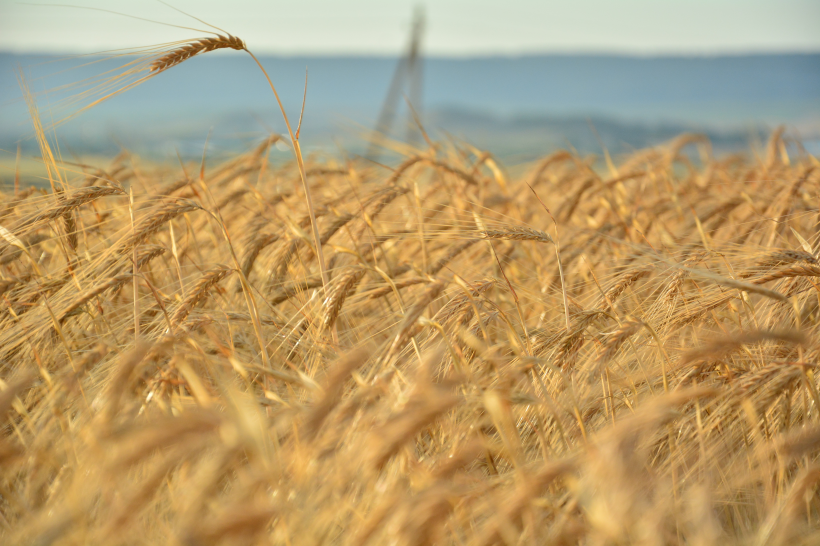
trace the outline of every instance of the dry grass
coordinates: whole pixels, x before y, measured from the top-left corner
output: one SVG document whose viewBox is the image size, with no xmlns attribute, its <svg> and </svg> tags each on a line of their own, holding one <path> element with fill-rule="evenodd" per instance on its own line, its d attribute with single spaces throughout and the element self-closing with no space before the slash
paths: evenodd
<svg viewBox="0 0 820 546">
<path fill-rule="evenodd" d="M 696 140 L 689 137 L 623 159 L 616 171 L 603 177 L 584 159 L 565 151 L 502 175 L 497 163 L 448 143 L 417 151 L 393 171 L 365 163 L 312 159 L 271 169 L 265 159 L 267 145 L 204 171 L 199 182 L 182 179 L 174 164 L 136 171 L 128 154 L 82 172 L 54 163 L 65 189 L 3 194 L 0 250 L 0 531 L 6 544 L 590 544 L 816 544 L 820 539 L 820 402 L 817 377 L 820 319 L 817 258 L 820 176 L 812 157 L 787 158 L 777 133 L 764 158 L 691 164 L 679 151 Z M 312 237 L 300 170 L 313 196 L 318 237 Z M 315 240 L 328 254 L 327 284 L 323 281 Z M 555 225 L 527 185 L 555 212 Z"/>
</svg>

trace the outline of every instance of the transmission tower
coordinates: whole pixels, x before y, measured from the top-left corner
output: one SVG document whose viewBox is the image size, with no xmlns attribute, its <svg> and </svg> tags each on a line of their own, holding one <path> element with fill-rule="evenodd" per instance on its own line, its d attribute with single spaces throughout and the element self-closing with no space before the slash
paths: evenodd
<svg viewBox="0 0 820 546">
<path fill-rule="evenodd" d="M 417 7 L 414 13 L 410 39 L 405 55 L 400 59 L 392 78 L 391 83 L 381 109 L 371 138 L 369 147 L 365 157 L 373 161 L 377 161 L 379 154 L 379 142 L 382 137 L 387 135 L 392 125 L 403 93 L 407 98 L 410 105 L 420 116 L 422 107 L 422 60 L 420 52 L 425 20 L 422 7 Z M 418 139 L 418 131 L 414 129 L 412 114 L 408 109 L 408 126 L 407 140 L 411 143 Z"/>
</svg>

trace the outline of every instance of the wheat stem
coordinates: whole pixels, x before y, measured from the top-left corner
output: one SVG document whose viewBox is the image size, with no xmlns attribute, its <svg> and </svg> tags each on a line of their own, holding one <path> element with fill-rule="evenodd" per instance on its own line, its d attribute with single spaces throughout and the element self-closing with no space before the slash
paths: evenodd
<svg viewBox="0 0 820 546">
<path fill-rule="evenodd" d="M 328 281 L 323 250 L 314 211 L 314 205 L 311 192 L 308 183 L 300 146 L 298 140 L 294 134 L 283 105 L 277 91 L 268 74 L 255 55 L 245 47 L 244 49 L 254 60 L 264 74 L 274 94 L 279 107 L 284 119 L 293 146 L 293 150 L 297 163 L 304 190 L 311 222 L 319 263 L 321 276 L 324 289 L 327 290 Z"/>
</svg>

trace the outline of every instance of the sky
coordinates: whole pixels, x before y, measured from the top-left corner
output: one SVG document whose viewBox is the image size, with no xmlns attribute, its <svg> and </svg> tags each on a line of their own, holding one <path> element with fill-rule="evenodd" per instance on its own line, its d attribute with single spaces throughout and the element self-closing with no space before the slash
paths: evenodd
<svg viewBox="0 0 820 546">
<path fill-rule="evenodd" d="M 422 5 L 427 19 L 423 50 L 427 55 L 448 56 L 507 55 L 550 53 L 610 53 L 646 55 L 684 54 L 699 55 L 769 52 L 820 52 L 820 0 L 575 0 L 559 2 L 544 0 L 439 0 L 423 2 L 402 0 L 311 0 L 289 1 L 257 0 L 172 0 L 174 6 L 242 38 L 251 49 L 261 54 L 301 55 L 394 55 L 405 50 L 414 8 Z M 0 0 L 0 51 L 84 53 L 143 46 L 200 36 L 201 32 L 173 28 L 103 12 L 20 0 Z M 155 0 L 77 0 L 76 6 L 107 9 L 167 23 L 200 28 L 208 27 Z"/>
</svg>

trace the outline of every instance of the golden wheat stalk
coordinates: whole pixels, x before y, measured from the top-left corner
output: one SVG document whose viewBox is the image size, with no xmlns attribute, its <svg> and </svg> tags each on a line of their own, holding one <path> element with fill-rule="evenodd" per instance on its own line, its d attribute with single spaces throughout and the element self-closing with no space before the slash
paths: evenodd
<svg viewBox="0 0 820 546">
<path fill-rule="evenodd" d="M 490 229 L 480 232 L 481 237 L 485 239 L 514 240 L 528 240 L 555 244 L 553 238 L 548 234 L 542 231 L 524 227 L 514 226 L 516 227 L 507 227 L 500 229 Z"/>
<path fill-rule="evenodd" d="M 344 303 L 349 294 L 353 292 L 365 273 L 366 269 L 353 269 L 336 279 L 329 291 L 328 295 L 324 303 L 325 311 L 323 317 L 323 323 L 325 328 L 329 329 L 333 327 Z"/>
<path fill-rule="evenodd" d="M 612 359 L 624 343 L 632 336 L 638 332 L 643 325 L 643 321 L 631 319 L 624 321 L 622 325 L 606 339 L 599 351 L 597 362 L 597 366 L 602 370 L 606 362 Z"/>
<path fill-rule="evenodd" d="M 388 360 L 398 352 L 407 342 L 413 335 L 417 321 L 427 307 L 431 303 L 437 298 L 447 285 L 444 281 L 439 280 L 430 284 L 413 305 L 405 314 L 397 329 L 396 335 L 387 353 L 386 358 Z"/>
<path fill-rule="evenodd" d="M 305 243 L 304 239 L 298 238 L 290 241 L 287 247 L 281 249 L 269 270 L 268 289 L 273 290 L 276 285 L 280 283 L 286 274 L 289 265 L 291 261 L 296 255 L 301 246 Z M 318 211 L 312 215 L 308 215 L 297 224 L 301 228 L 310 225 L 311 220 L 323 215 L 328 211 L 325 209 Z M 322 286 L 326 286 L 326 279 L 322 276 Z M 321 236 L 317 236 L 316 240 L 321 242 Z"/>
<path fill-rule="evenodd" d="M 479 304 L 475 300 L 480 297 L 488 290 L 496 285 L 497 281 L 490 279 L 472 283 L 465 291 L 452 299 L 439 311 L 435 315 L 433 320 L 443 324 L 447 324 L 451 326 L 466 325 L 472 317 L 475 310 L 480 309 Z"/>
<path fill-rule="evenodd" d="M 172 202 L 161 207 L 152 214 L 140 221 L 135 228 L 133 233 L 120 248 L 120 252 L 124 254 L 131 250 L 134 246 L 140 244 L 157 231 L 166 223 L 183 214 L 197 210 L 202 210 L 199 205 L 191 201 L 183 200 Z"/>
<path fill-rule="evenodd" d="M 242 40 L 229 34 L 226 36 L 218 35 L 214 37 L 203 38 L 192 41 L 161 56 L 152 62 L 150 66 L 150 72 L 155 73 L 159 73 L 180 64 L 185 61 L 197 55 L 215 50 L 228 48 L 236 50 L 245 50 L 246 46 Z"/>
<path fill-rule="evenodd" d="M 248 277 L 259 254 L 264 248 L 277 241 L 280 237 L 276 234 L 257 234 L 250 242 L 247 246 L 241 262 L 241 268 L 244 275 Z M 240 286 L 237 291 L 241 290 Z"/>
<path fill-rule="evenodd" d="M 398 197 L 407 193 L 409 188 L 392 187 L 374 194 L 365 206 L 365 210 L 363 214 L 364 219 L 364 223 L 358 231 L 357 238 L 361 238 L 368 229 L 373 231 L 375 218 L 391 203 Z"/>
<path fill-rule="evenodd" d="M 76 222 L 73 211 L 68 210 L 63 215 L 63 222 L 66 235 L 67 241 L 72 251 L 76 252 L 78 245 L 78 235 Z"/>
<path fill-rule="evenodd" d="M 94 201 L 105 196 L 118 195 L 125 195 L 125 191 L 120 188 L 112 186 L 92 186 L 75 190 L 69 193 L 63 191 L 59 195 L 59 199 L 55 205 L 42 212 L 37 214 L 32 218 L 23 222 L 26 225 L 33 223 L 55 219 L 83 205 Z"/>
<path fill-rule="evenodd" d="M 279 287 L 279 291 L 266 300 L 269 306 L 275 306 L 289 299 L 302 292 L 322 287 L 322 282 L 321 277 L 314 277 L 316 276 L 302 280 L 293 282 Z"/>
<path fill-rule="evenodd" d="M 609 310 L 614 305 L 616 301 L 625 290 L 637 281 L 651 273 L 654 268 L 650 266 L 636 269 L 625 273 L 601 298 L 596 305 L 596 307 L 605 310 Z"/>
<path fill-rule="evenodd" d="M 95 89 L 104 95 L 51 125 L 54 127 L 118 94 L 137 86 L 158 74 L 178 65 L 195 56 L 220 49 L 231 49 L 244 51 L 248 53 L 263 73 L 274 95 L 286 125 L 302 183 L 312 228 L 323 286 L 327 289 L 328 278 L 322 245 L 314 211 L 315 209 L 311 192 L 308 182 L 299 140 L 300 126 L 294 132 L 278 93 L 270 77 L 258 59 L 246 46 L 240 38 L 225 33 L 210 37 L 191 40 L 155 57 L 147 66 L 149 74 L 140 78 L 139 74 L 147 68 L 142 61 L 136 61 L 126 64 L 123 72 L 107 79 Z M 117 80 L 123 80 L 127 82 L 117 86 Z M 38 136 L 45 133 L 38 131 Z"/>
<path fill-rule="evenodd" d="M 394 281 L 392 285 L 383 286 L 371 289 L 362 294 L 369 299 L 377 299 L 394 292 L 394 290 L 398 290 L 413 285 L 429 282 L 429 279 L 421 277 L 415 277 L 398 281 Z"/>
<path fill-rule="evenodd" d="M 587 329 L 603 312 L 599 310 L 583 311 L 569 330 L 563 332 L 559 335 L 551 338 L 543 344 L 543 350 L 556 343 L 560 342 L 556 352 L 556 362 L 563 368 L 568 367 L 579 352 L 584 343 L 585 339 L 584 335 Z"/>
<path fill-rule="evenodd" d="M 102 282 L 80 294 L 64 309 L 58 315 L 58 321 L 62 323 L 70 315 L 94 297 L 113 287 L 124 283 L 132 278 L 132 274 L 122 274 L 110 278 Z"/>
<path fill-rule="evenodd" d="M 808 277 L 820 277 L 820 266 L 808 263 L 796 263 L 787 267 L 777 270 L 758 278 L 750 280 L 751 283 L 757 285 L 767 283 L 773 280 L 803 276 Z"/>
<path fill-rule="evenodd" d="M 665 290 L 664 295 L 662 299 L 668 308 L 672 308 L 675 302 L 675 298 L 680 294 L 682 285 L 688 276 L 688 269 L 678 269 L 673 275 L 669 284 Z M 682 268 L 690 268 L 703 259 L 706 253 L 700 252 L 688 257 L 682 264 Z"/>
<path fill-rule="evenodd" d="M 191 312 L 200 302 L 206 298 L 210 290 L 225 277 L 232 273 L 235 270 L 224 265 L 220 265 L 205 273 L 194 286 L 186 298 L 182 302 L 174 313 L 170 320 L 172 327 L 176 328 L 182 324 Z"/>
<path fill-rule="evenodd" d="M 343 215 L 336 217 L 320 236 L 320 243 L 325 244 L 343 227 L 354 218 L 353 215 L 347 214 L 343 214 Z"/>
<path fill-rule="evenodd" d="M 296 255 L 302 241 L 301 239 L 296 239 L 291 241 L 287 246 L 281 249 L 270 269 L 268 284 L 268 290 L 271 291 L 279 285 L 283 280 L 287 273 L 288 268 L 291 261 Z"/>
<path fill-rule="evenodd" d="M 691 349 L 682 355 L 678 365 L 682 367 L 708 358 L 715 359 L 722 358 L 726 353 L 737 350 L 744 345 L 765 341 L 769 341 L 802 345 L 807 343 L 806 337 L 801 332 L 785 330 L 780 331 L 772 330 L 753 330 L 748 332 L 729 335 L 725 337 L 713 340 L 695 349 Z"/>
</svg>

